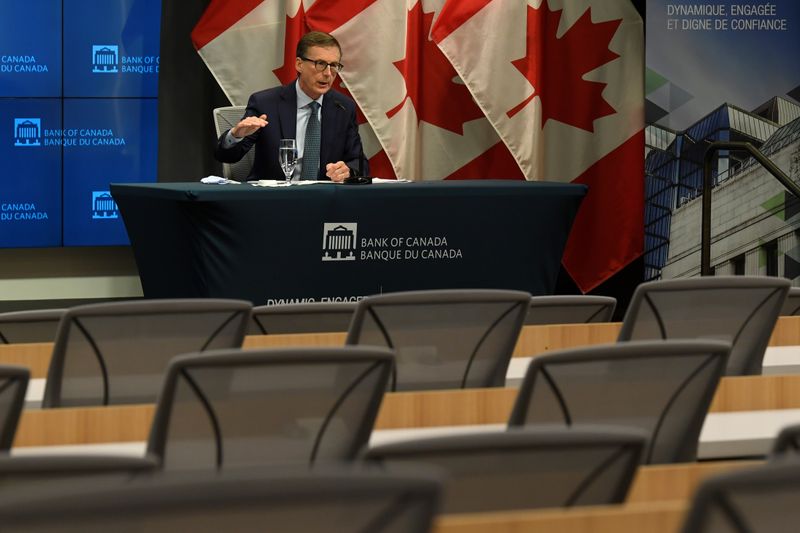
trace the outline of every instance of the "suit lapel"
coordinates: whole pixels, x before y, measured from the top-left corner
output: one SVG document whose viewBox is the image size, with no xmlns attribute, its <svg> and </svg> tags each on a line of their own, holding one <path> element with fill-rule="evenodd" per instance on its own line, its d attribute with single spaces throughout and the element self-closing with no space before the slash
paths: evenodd
<svg viewBox="0 0 800 533">
<path fill-rule="evenodd" d="M 287 139 L 296 139 L 297 96 L 295 86 L 296 81 L 282 87 L 278 109 L 279 115 L 279 120 L 280 138 Z"/>
</svg>

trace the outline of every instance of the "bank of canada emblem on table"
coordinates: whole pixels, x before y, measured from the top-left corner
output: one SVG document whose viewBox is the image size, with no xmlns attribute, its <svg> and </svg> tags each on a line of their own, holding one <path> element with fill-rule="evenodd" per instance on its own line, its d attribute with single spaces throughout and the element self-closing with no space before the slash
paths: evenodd
<svg viewBox="0 0 800 533">
<path fill-rule="evenodd" d="M 119 213 L 117 205 L 108 191 L 92 191 L 92 219 L 116 219 L 119 217 Z"/>
<path fill-rule="evenodd" d="M 21 147 L 36 147 L 41 146 L 41 119 L 37 118 L 14 118 L 14 146 Z"/>
<path fill-rule="evenodd" d="M 322 261 L 352 261 L 356 259 L 355 255 L 357 238 L 357 223 L 323 223 Z"/>
<path fill-rule="evenodd" d="M 92 73 L 117 73 L 118 69 L 119 53 L 117 45 L 92 45 Z"/>
</svg>

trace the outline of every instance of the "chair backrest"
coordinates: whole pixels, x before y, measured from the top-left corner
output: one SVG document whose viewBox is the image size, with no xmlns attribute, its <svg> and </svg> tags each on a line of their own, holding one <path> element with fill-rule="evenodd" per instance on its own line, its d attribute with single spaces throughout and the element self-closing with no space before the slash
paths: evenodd
<svg viewBox="0 0 800 533">
<path fill-rule="evenodd" d="M 646 463 L 667 463 L 691 461 L 695 459 L 699 436 L 707 411 L 725 367 L 730 345 L 721 341 L 640 341 L 597 346 L 558 352 L 533 358 L 522 384 L 509 421 L 510 426 L 528 426 L 540 424 L 590 424 L 613 425 L 637 428 L 645 431 L 650 438 L 642 460 Z"/>
<path fill-rule="evenodd" d="M 169 360 L 177 354 L 241 346 L 252 305 L 247 301 L 212 299 L 184 299 L 180 300 L 150 300 L 84 305 L 71 308 L 65 314 L 55 342 L 43 399 L 43 407 L 103 405 L 133 403 L 155 403 Z"/>
<path fill-rule="evenodd" d="M 0 451 L 9 451 L 13 442 L 17 426 L 24 404 L 30 373 L 27 368 L 15 366 L 1 365 L 0 370 Z"/>
<path fill-rule="evenodd" d="M 66 309 L 48 309 L 44 310 L 19 311 L 0 314 L 0 344 L 48 342 L 54 341 L 59 323 Z"/>
<path fill-rule="evenodd" d="M 525 325 L 563 324 L 576 323 L 610 322 L 616 307 L 616 299 L 612 297 L 584 295 L 558 295 L 554 296 L 531 296 L 530 306 L 525 321 Z"/>
<path fill-rule="evenodd" d="M 686 533 L 738 533 L 753 532 L 788 533 L 797 531 L 800 520 L 800 462 L 796 460 L 777 461 L 746 469 L 709 478 L 702 483 L 695 494 L 682 531 Z"/>
<path fill-rule="evenodd" d="M 127 480 L 139 475 L 150 475 L 156 472 L 158 464 L 153 458 L 104 455 L 34 455 L 0 456 L 0 493 L 9 489 L 15 490 L 23 486 L 51 484 L 58 481 L 70 484 L 85 478 Z"/>
<path fill-rule="evenodd" d="M 800 287 L 790 287 L 787 297 L 780 311 L 780 316 L 795 316 L 800 314 Z"/>
<path fill-rule="evenodd" d="M 650 282 L 638 285 L 625 315 L 618 340 L 673 339 L 718 339 L 732 344 L 726 375 L 747 375 L 760 374 L 765 350 L 790 286 L 789 280 L 772 277 L 738 276 L 720 276 Z"/>
<path fill-rule="evenodd" d="M 367 452 L 365 459 L 391 465 L 408 462 L 434 464 L 446 473 L 442 513 L 465 513 L 519 510 L 546 507 L 565 507 L 622 503 L 639 464 L 646 438 L 642 432 L 626 429 L 588 428 L 581 429 L 522 430 L 472 434 L 401 442 L 373 448 Z"/>
<path fill-rule="evenodd" d="M 392 377 L 392 390 L 412 390 L 503 386 L 508 365 L 527 311 L 530 295 L 520 291 L 492 290 L 433 290 L 387 294 L 367 297 L 359 302 L 346 340 L 347 344 L 386 346 L 396 351 L 395 371 Z"/>
<path fill-rule="evenodd" d="M 441 482 L 429 476 L 348 471 L 336 473 L 321 472 L 286 474 L 280 472 L 240 471 L 232 475 L 209 474 L 160 477 L 123 483 L 77 483 L 67 490 L 62 484 L 5 494 L 0 502 L 0 516 L 4 533 L 62 532 L 101 533 L 112 531 L 163 533 L 187 532 L 200 533 L 267 531 L 291 533 L 424 533 L 430 530 L 438 502 Z"/>
<path fill-rule="evenodd" d="M 800 453 L 800 424 L 794 424 L 783 428 L 778 434 L 773 444 L 772 453 L 773 456 L 780 456 L 786 454 L 796 454 Z"/>
<path fill-rule="evenodd" d="M 254 335 L 335 332 L 347 332 L 356 308 L 357 302 L 337 302 L 335 303 L 307 303 L 263 306 L 254 307 L 249 325 L 248 334 Z"/>
<path fill-rule="evenodd" d="M 221 351 L 203 355 L 188 355 L 177 358 L 171 363 L 158 404 L 148 445 L 149 452 L 160 458 L 165 470 L 218 469 L 277 464 L 311 464 L 352 460 L 368 440 L 390 375 L 393 358 L 391 351 L 378 348 L 341 348 Z"/>
<path fill-rule="evenodd" d="M 215 127 L 217 137 L 237 124 L 243 117 L 247 106 L 227 106 L 213 109 L 213 116 Z M 241 181 L 245 181 L 249 175 L 253 165 L 255 150 L 250 149 L 240 161 L 231 164 L 223 163 L 223 177 L 234 180 Z"/>
</svg>

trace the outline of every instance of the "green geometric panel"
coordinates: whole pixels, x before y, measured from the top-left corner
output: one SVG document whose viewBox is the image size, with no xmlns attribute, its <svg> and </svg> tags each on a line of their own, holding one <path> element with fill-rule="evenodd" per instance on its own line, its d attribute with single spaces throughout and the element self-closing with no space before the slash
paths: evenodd
<svg viewBox="0 0 800 533">
<path fill-rule="evenodd" d="M 758 266 L 760 270 L 766 268 L 767 260 L 767 253 L 764 247 L 767 243 L 772 242 L 760 238 L 757 240 L 758 244 Z M 782 254 L 778 254 L 779 256 Z"/>
<path fill-rule="evenodd" d="M 785 221 L 785 196 L 783 192 L 782 192 L 766 200 L 761 206 L 764 210 L 769 212 L 774 211 L 772 214 L 780 219 L 780 220 Z"/>
<path fill-rule="evenodd" d="M 649 68 L 647 68 L 645 74 L 645 95 L 649 95 L 650 93 L 663 85 L 668 82 L 668 80 L 656 72 Z"/>
</svg>

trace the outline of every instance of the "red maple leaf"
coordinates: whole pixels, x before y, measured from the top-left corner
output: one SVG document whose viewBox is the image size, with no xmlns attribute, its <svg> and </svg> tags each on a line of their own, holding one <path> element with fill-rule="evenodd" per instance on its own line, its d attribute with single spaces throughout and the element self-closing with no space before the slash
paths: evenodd
<svg viewBox="0 0 800 533">
<path fill-rule="evenodd" d="M 284 63 L 280 68 L 272 70 L 276 77 L 280 80 L 281 84 L 287 84 L 297 78 L 297 72 L 295 67 L 296 59 L 296 46 L 302 36 L 310 30 L 305 20 L 305 13 L 303 3 L 301 2 L 295 17 L 286 16 L 284 44 Z"/>
<path fill-rule="evenodd" d="M 540 96 L 542 111 L 542 125 L 552 119 L 593 133 L 593 120 L 615 113 L 615 109 L 602 98 L 602 92 L 607 84 L 583 79 L 585 74 L 619 57 L 607 47 L 622 21 L 615 20 L 594 24 L 591 20 L 591 7 L 587 9 L 575 23 L 559 38 L 557 33 L 563 10 L 535 9 L 527 7 L 527 45 L 526 56 L 511 62 L 528 80 L 534 88 L 534 93 L 507 113 L 510 119 L 536 96 Z"/>
<path fill-rule="evenodd" d="M 417 2 L 407 15 L 406 54 L 405 59 L 393 63 L 403 76 L 406 87 L 406 95 L 399 104 L 386 113 L 390 120 L 403 106 L 406 99 L 410 99 L 416 111 L 418 119 L 463 136 L 463 123 L 484 116 L 464 84 L 456 81 L 459 77 L 452 65 L 435 43 L 429 37 L 430 29 L 433 21 L 434 13 L 423 13 L 421 3 Z"/>
</svg>

